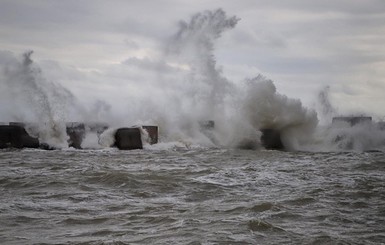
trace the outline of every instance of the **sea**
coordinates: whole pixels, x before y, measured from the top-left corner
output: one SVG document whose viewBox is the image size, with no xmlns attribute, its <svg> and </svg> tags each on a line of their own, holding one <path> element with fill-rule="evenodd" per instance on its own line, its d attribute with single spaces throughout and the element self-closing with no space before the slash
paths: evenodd
<svg viewBox="0 0 385 245">
<path fill-rule="evenodd" d="M 114 148 L 89 150 L 62 149 L 49 151 L 34 149 L 0 149 L 0 244 L 197 244 L 385 244 L 385 153 L 381 151 L 357 152 L 353 151 L 327 152 L 314 152 L 263 150 L 250 150 L 210 147 L 176 147 L 152 148 L 142 150 L 122 151 Z"/>
</svg>

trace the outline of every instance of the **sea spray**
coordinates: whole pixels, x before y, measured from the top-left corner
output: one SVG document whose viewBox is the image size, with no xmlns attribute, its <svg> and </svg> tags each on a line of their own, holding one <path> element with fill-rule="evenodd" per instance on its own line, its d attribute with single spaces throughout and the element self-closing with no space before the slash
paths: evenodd
<svg viewBox="0 0 385 245">
<path fill-rule="evenodd" d="M 108 128 L 108 129 L 101 133 L 98 138 L 98 144 L 103 147 L 110 147 L 114 145 L 115 143 L 115 134 L 117 130 L 117 128 Z"/>
<path fill-rule="evenodd" d="M 375 122 L 365 122 L 352 125 L 348 122 L 341 121 L 336 123 L 334 122 L 330 125 L 325 126 L 323 125 L 318 127 L 313 137 L 313 141 L 306 145 L 302 150 L 319 152 L 320 151 L 331 152 L 352 151 L 359 152 L 376 150 L 381 151 L 385 151 L 385 130 L 381 129 Z"/>
<path fill-rule="evenodd" d="M 2 74 L 2 84 L 6 89 L 6 91 L 12 94 L 12 98 L 8 97 L 9 101 L 16 116 L 7 118 L 19 120 L 25 122 L 36 122 L 35 134 L 37 134 L 41 143 L 47 144 L 51 147 L 58 148 L 68 147 L 67 142 L 68 138 L 65 125 L 66 115 L 66 102 L 70 101 L 71 97 L 70 93 L 62 87 L 56 84 L 51 83 L 45 80 L 40 69 L 31 59 L 32 51 L 25 52 L 21 61 L 11 57 L 8 63 L 3 67 Z"/>
<path fill-rule="evenodd" d="M 103 148 L 103 147 L 100 143 L 100 138 L 97 132 L 87 131 L 86 131 L 85 135 L 81 143 L 81 149 L 98 149 Z M 104 147 L 110 147 L 114 144 L 111 144 Z"/>
<path fill-rule="evenodd" d="M 321 124 L 330 124 L 330 119 L 338 113 L 336 108 L 332 105 L 330 97 L 330 86 L 326 86 L 320 90 L 318 94 L 317 100 L 318 114 L 320 116 L 320 120 Z"/>
<path fill-rule="evenodd" d="M 177 85 L 173 84 L 177 89 L 171 87 L 163 89 L 168 90 L 167 94 L 170 99 L 166 102 L 173 112 L 163 119 L 166 123 L 166 131 L 178 138 L 191 138 L 200 137 L 199 126 L 199 121 L 219 118 L 223 118 L 225 107 L 225 100 L 231 90 L 232 84 L 221 74 L 221 70 L 217 67 L 214 54 L 214 43 L 221 35 L 225 31 L 234 27 L 239 20 L 235 17 L 228 17 L 223 10 L 219 9 L 214 11 L 207 11 L 193 15 L 189 22 L 181 21 L 177 32 L 168 43 L 165 57 L 168 62 L 185 68 L 184 72 L 176 81 Z"/>
<path fill-rule="evenodd" d="M 313 132 L 317 125 L 318 121 L 316 112 L 303 107 L 299 100 L 289 98 L 284 95 L 278 93 L 272 81 L 267 79 L 261 75 L 256 76 L 258 77 L 246 80 L 243 90 L 240 109 L 241 118 L 248 122 L 255 130 L 268 129 L 273 129 L 281 132 L 281 138 L 286 149 L 298 149 L 302 143 L 310 139 Z"/>
<path fill-rule="evenodd" d="M 189 22 L 181 21 L 179 29 L 168 45 L 166 60 L 187 68 L 185 74 L 178 80 L 179 86 L 173 93 L 168 93 L 170 110 L 161 121 L 167 136 L 167 140 L 185 141 L 193 143 L 215 144 L 220 146 L 250 148 L 260 148 L 261 129 L 275 129 L 281 131 L 286 148 L 294 149 L 307 140 L 316 126 L 318 121 L 316 113 L 303 107 L 299 100 L 290 99 L 283 95 L 277 93 L 273 82 L 260 75 L 243 83 L 236 83 L 224 77 L 221 70 L 217 65 L 214 53 L 215 49 L 215 41 L 221 36 L 224 31 L 234 28 L 239 20 L 236 16 L 228 17 L 223 10 L 219 9 L 214 11 L 206 11 L 193 15 Z M 215 127 L 209 137 L 200 130 L 199 121 L 215 120 Z"/>
<path fill-rule="evenodd" d="M 331 89 L 329 85 L 320 90 L 318 96 L 317 107 L 320 117 L 321 125 L 319 125 L 313 135 L 312 142 L 310 142 L 304 147 L 301 149 L 308 151 L 354 151 L 358 152 L 376 150 L 385 151 L 385 131 L 374 122 L 370 120 L 366 121 L 359 120 L 368 117 L 362 116 L 366 113 L 351 114 L 345 115 L 346 120 L 337 120 L 332 123 L 332 119 L 339 115 L 343 119 L 344 117 L 338 113 L 338 109 L 332 102 L 330 97 Z M 349 118 L 356 118 L 358 123 L 353 123 L 349 122 Z"/>
</svg>

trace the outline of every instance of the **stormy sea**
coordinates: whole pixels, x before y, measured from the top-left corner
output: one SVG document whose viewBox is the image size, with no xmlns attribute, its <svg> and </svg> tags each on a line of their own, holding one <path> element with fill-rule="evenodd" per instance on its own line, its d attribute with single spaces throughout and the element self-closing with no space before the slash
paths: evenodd
<svg viewBox="0 0 385 245">
<path fill-rule="evenodd" d="M 0 150 L 0 188 L 2 194 L 0 198 L 0 239 L 2 244 L 382 244 L 385 240 L 385 187 L 385 164 L 383 152 L 358 153 L 354 152 L 315 153 L 260 150 L 256 151 L 234 149 L 202 148 L 174 148 L 166 150 L 160 149 L 121 151 L 116 149 L 102 150 L 60 150 L 56 151 L 32 150 Z"/>
<path fill-rule="evenodd" d="M 319 90 L 317 108 L 306 108 L 299 99 L 292 99 L 278 92 L 273 81 L 262 75 L 247 78 L 242 81 L 233 81 L 225 76 L 216 60 L 215 45 L 222 33 L 235 27 L 239 19 L 219 9 L 195 14 L 189 21 L 181 21 L 177 32 L 164 42 L 161 59 L 147 63 L 154 71 L 146 81 L 130 85 L 131 90 L 120 92 L 116 102 L 98 99 L 91 107 L 68 87 L 45 76 L 45 70 L 33 58 L 31 50 L 19 56 L 9 52 L 0 51 L 0 126 L 4 129 L 0 133 L 0 244 L 385 244 L 385 123 L 363 114 L 344 116 L 330 102 L 327 88 Z M 114 147 L 118 128 L 153 124 L 160 129 L 157 142 L 149 142 L 148 132 L 141 130 L 139 135 L 144 149 L 120 150 Z M 14 147 L 2 138 L 9 122 L 21 122 L 28 134 L 44 147 L 28 148 Z M 86 129 L 77 147 L 71 147 L 66 124 L 79 121 L 83 126 L 98 122 L 108 126 L 102 133 Z M 277 132 L 280 147 L 266 147 L 266 132 Z M 139 61 L 131 58 L 122 65 L 136 65 Z M 113 90 L 106 86 L 106 92 Z"/>
</svg>

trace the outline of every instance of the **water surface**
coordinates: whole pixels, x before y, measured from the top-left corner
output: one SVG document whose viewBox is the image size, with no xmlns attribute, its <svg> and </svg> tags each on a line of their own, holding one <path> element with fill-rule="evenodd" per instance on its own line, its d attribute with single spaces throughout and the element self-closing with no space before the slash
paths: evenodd
<svg viewBox="0 0 385 245">
<path fill-rule="evenodd" d="M 193 149 L 119 151 L 114 149 L 45 151 L 41 150 L 0 150 L 0 239 L 3 244 L 289 244 L 377 244 L 385 242 L 385 154 L 381 152 L 359 153 L 348 152 L 330 153 L 316 153 L 197 148 Z"/>
</svg>

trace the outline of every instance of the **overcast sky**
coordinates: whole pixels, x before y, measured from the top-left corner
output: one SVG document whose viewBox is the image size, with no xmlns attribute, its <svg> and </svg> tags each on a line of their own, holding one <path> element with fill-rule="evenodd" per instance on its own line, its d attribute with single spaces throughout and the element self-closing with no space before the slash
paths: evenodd
<svg viewBox="0 0 385 245">
<path fill-rule="evenodd" d="M 279 93 L 295 98 L 299 98 L 306 106 L 313 107 L 317 99 L 317 93 L 329 85 L 331 105 L 341 114 L 364 113 L 384 120 L 385 113 L 385 0 L 273 0 L 208 1 L 162 0 L 158 1 L 136 0 L 111 0 L 107 1 L 89 0 L 42 1 L 38 0 L 0 0 L 0 50 L 9 51 L 18 56 L 27 50 L 34 50 L 33 58 L 39 65 L 47 78 L 51 79 L 69 89 L 84 100 L 101 96 L 105 99 L 115 97 L 117 93 L 125 93 L 125 88 L 139 97 L 145 93 L 137 86 L 130 86 L 128 81 L 144 82 L 147 78 L 146 69 L 151 70 L 162 57 L 166 42 L 178 31 L 178 23 L 182 20 L 188 22 L 194 14 L 207 10 L 223 9 L 228 16 L 235 16 L 240 19 L 234 29 L 226 31 L 217 41 L 214 51 L 218 67 L 222 68 L 224 76 L 235 83 L 262 74 L 273 81 Z"/>
</svg>

